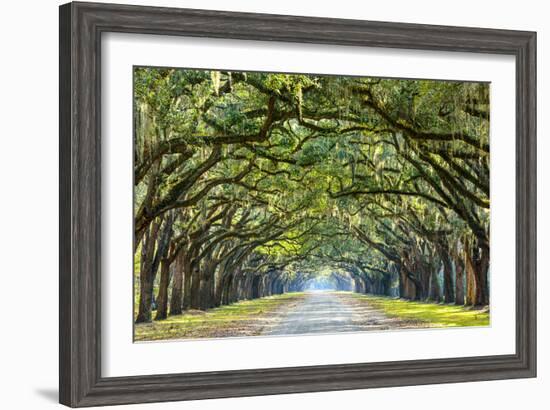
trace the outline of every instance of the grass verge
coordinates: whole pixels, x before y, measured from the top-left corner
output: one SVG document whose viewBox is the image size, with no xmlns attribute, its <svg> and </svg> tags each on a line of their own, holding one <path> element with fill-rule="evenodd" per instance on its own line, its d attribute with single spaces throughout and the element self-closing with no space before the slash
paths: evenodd
<svg viewBox="0 0 550 410">
<path fill-rule="evenodd" d="M 175 339 L 186 339 L 249 336 L 259 335 L 262 331 L 273 319 L 270 314 L 284 306 L 291 307 L 304 297 L 304 293 L 297 292 L 238 302 L 205 311 L 188 311 L 181 315 L 169 316 L 166 320 L 134 325 L 134 341 L 145 341 Z"/>
<path fill-rule="evenodd" d="M 386 297 L 357 294 L 352 294 L 355 298 L 365 301 L 373 306 L 373 307 L 382 311 L 389 317 L 395 317 L 407 320 L 413 320 L 431 324 L 430 327 L 455 327 L 486 326 L 490 326 L 490 315 L 487 309 L 479 310 L 473 309 L 469 307 L 445 304 L 418 302 Z"/>
</svg>

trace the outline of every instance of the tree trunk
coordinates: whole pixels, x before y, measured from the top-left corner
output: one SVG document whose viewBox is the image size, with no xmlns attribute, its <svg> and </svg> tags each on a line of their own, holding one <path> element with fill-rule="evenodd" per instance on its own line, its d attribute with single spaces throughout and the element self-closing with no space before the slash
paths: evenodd
<svg viewBox="0 0 550 410">
<path fill-rule="evenodd" d="M 193 259 L 193 255 L 186 254 L 184 258 L 183 265 L 183 309 L 186 310 L 191 308 L 192 274 L 194 267 Z"/>
<path fill-rule="evenodd" d="M 442 257 L 443 267 L 443 273 L 444 301 L 446 303 L 454 303 L 455 299 L 454 290 L 454 286 L 452 278 L 452 265 L 448 254 L 444 253 L 444 256 Z"/>
<path fill-rule="evenodd" d="M 255 275 L 251 281 L 251 287 L 250 298 L 252 299 L 256 299 L 260 297 L 260 281 L 261 277 L 257 275 Z"/>
<path fill-rule="evenodd" d="M 460 259 L 455 259 L 455 268 L 456 272 L 455 287 L 455 304 L 460 305 L 464 305 L 465 301 L 464 282 L 464 267 L 465 269 L 464 262 Z"/>
<path fill-rule="evenodd" d="M 227 259 L 223 264 L 219 265 L 218 272 L 217 270 L 216 276 L 214 300 L 214 305 L 217 306 L 227 304 L 226 300 L 226 296 L 228 288 L 228 282 L 230 279 L 230 275 L 227 270 L 228 264 L 227 266 Z"/>
<path fill-rule="evenodd" d="M 441 239 L 437 245 L 437 249 L 443 266 L 443 294 L 445 303 L 454 303 L 455 299 L 454 289 L 454 285 L 452 277 L 453 271 L 452 263 L 449 254 L 449 249 L 447 243 L 445 239 Z"/>
<path fill-rule="evenodd" d="M 190 308 L 195 309 L 200 309 L 200 291 L 201 275 L 198 263 L 193 263 L 192 268 L 191 276 L 190 297 Z"/>
<path fill-rule="evenodd" d="M 476 281 L 476 304 L 481 306 L 489 304 L 488 274 L 489 262 L 489 247 L 481 247 L 476 249 L 475 258 L 475 266 L 474 273 Z"/>
<path fill-rule="evenodd" d="M 155 220 L 148 229 L 145 235 L 146 236 L 143 241 L 144 252 L 142 252 L 142 257 L 140 275 L 139 303 L 138 310 L 138 314 L 136 319 L 136 323 L 150 322 L 152 318 L 152 304 L 153 282 L 153 274 L 155 245 L 160 225 L 159 221 Z"/>
<path fill-rule="evenodd" d="M 228 275 L 224 278 L 223 282 L 223 286 L 221 304 L 225 305 L 230 303 L 230 296 L 232 280 L 232 275 Z"/>
<path fill-rule="evenodd" d="M 202 265 L 201 273 L 200 288 L 200 300 L 199 305 L 201 310 L 206 310 L 214 306 L 214 295 L 215 279 L 216 261 L 210 257 L 205 259 Z"/>
<path fill-rule="evenodd" d="M 185 256 L 183 250 L 181 250 L 176 257 L 173 280 L 172 292 L 170 302 L 170 315 L 178 315 L 182 313 L 182 295 L 184 268 L 184 262 Z"/>
<path fill-rule="evenodd" d="M 354 279 L 354 291 L 361 294 L 366 293 L 366 285 L 365 280 L 364 278 L 360 276 L 356 276 Z"/>
<path fill-rule="evenodd" d="M 251 274 L 246 274 L 245 277 L 243 289 L 243 296 L 245 300 L 247 300 L 251 299 L 252 293 L 252 283 L 253 275 Z"/>
<path fill-rule="evenodd" d="M 400 272 L 400 297 L 411 300 L 420 300 L 424 297 L 421 283 L 419 281 L 415 281 L 408 273 L 405 267 L 401 267 Z"/>
<path fill-rule="evenodd" d="M 407 290 L 406 283 L 406 274 L 403 267 L 399 267 L 398 278 L 398 287 L 399 297 L 402 298 L 407 298 L 406 291 Z"/>
<path fill-rule="evenodd" d="M 475 274 L 474 272 L 475 268 L 470 251 L 469 242 L 466 238 L 464 245 L 464 259 L 465 263 L 466 285 L 466 290 L 465 303 L 468 305 L 476 305 L 476 293 L 477 295 Z"/>
<path fill-rule="evenodd" d="M 431 269 L 430 285 L 430 289 L 429 296 L 430 300 L 432 300 L 436 302 L 440 302 L 441 298 L 441 291 L 438 276 L 438 269 L 434 268 Z"/>
<path fill-rule="evenodd" d="M 163 320 L 167 318 L 168 306 L 168 291 L 170 280 L 170 262 L 167 258 L 163 258 L 161 262 L 160 272 L 160 276 L 159 291 L 157 299 L 157 309 L 156 313 L 155 320 Z"/>
<path fill-rule="evenodd" d="M 203 271 L 201 276 L 200 289 L 200 299 L 199 306 L 200 310 L 206 310 L 210 308 L 212 304 L 210 297 L 211 293 L 211 289 L 213 281 L 210 273 L 206 273 Z"/>
<path fill-rule="evenodd" d="M 433 261 L 431 255 L 428 257 L 428 261 L 424 259 L 420 252 L 417 252 L 415 257 L 417 262 L 415 271 L 419 272 L 420 280 L 422 291 L 421 299 L 426 299 L 430 298 L 431 285 L 432 271 L 433 271 L 432 266 Z"/>
<path fill-rule="evenodd" d="M 476 305 L 480 306 L 489 304 L 488 273 L 490 255 L 488 246 L 481 246 L 474 242 L 469 252 L 465 251 L 466 259 L 467 283 L 468 287 L 467 296 L 467 304 Z"/>
</svg>

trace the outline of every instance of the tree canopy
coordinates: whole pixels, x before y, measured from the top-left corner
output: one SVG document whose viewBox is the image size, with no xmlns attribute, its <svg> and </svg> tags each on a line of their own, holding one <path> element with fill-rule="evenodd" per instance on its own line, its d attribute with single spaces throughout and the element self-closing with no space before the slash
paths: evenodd
<svg viewBox="0 0 550 410">
<path fill-rule="evenodd" d="M 417 299 L 443 300 L 448 303 L 486 305 L 489 301 L 489 84 L 483 83 L 292 74 L 148 68 L 134 68 L 134 193 L 136 272 L 139 276 L 139 310 L 137 321 L 151 321 L 154 306 L 157 320 L 189 308 L 204 309 L 242 299 L 302 289 L 319 275 L 345 289 Z"/>
</svg>

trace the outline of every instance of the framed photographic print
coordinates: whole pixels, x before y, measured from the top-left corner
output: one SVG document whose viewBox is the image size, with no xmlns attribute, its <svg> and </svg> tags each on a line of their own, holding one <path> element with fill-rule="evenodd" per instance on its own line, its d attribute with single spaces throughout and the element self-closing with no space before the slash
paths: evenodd
<svg viewBox="0 0 550 410">
<path fill-rule="evenodd" d="M 60 402 L 73 407 L 532 377 L 536 376 L 536 154 L 536 34 L 531 32 L 71 2 L 60 7 Z"/>
</svg>

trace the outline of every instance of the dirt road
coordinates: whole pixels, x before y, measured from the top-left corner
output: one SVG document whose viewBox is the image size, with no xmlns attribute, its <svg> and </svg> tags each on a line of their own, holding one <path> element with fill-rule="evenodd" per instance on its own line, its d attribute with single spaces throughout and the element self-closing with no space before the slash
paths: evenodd
<svg viewBox="0 0 550 410">
<path fill-rule="evenodd" d="M 319 333 L 358 332 L 356 331 L 379 330 L 412 327 L 410 323 L 394 318 L 389 318 L 380 311 L 364 303 L 358 303 L 349 293 L 326 291 L 307 292 L 307 296 L 290 309 L 284 312 L 281 317 L 273 325 L 265 327 L 262 332 L 263 335 L 289 335 Z"/>
</svg>

